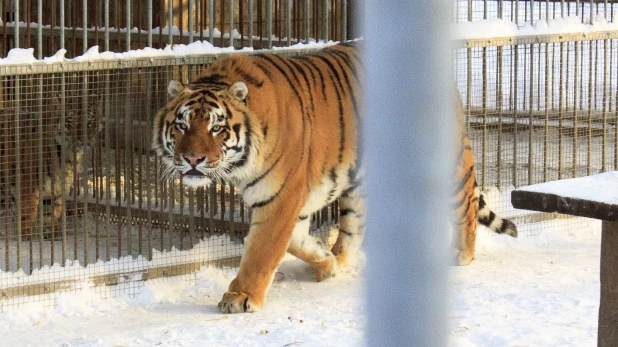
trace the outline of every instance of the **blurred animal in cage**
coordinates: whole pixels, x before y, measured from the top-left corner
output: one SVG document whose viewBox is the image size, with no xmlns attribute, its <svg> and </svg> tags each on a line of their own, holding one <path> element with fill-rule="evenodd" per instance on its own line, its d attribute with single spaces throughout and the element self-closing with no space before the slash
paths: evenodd
<svg viewBox="0 0 618 347">
<path fill-rule="evenodd" d="M 477 184 L 472 149 L 469 138 L 465 129 L 463 104 L 458 90 L 455 88 L 455 109 L 457 113 L 457 120 L 455 145 L 457 149 L 456 162 L 456 177 L 454 185 L 455 190 L 452 202 L 454 211 L 453 222 L 453 233 L 452 244 L 454 265 L 468 265 L 474 257 L 477 228 L 479 223 L 499 234 L 504 234 L 514 237 L 518 235 L 516 225 L 511 221 L 500 217 L 490 210 L 480 189 Z"/>
<path fill-rule="evenodd" d="M 222 313 L 253 312 L 262 307 L 275 270 L 286 251 L 310 264 L 318 281 L 334 276 L 352 263 L 365 235 L 365 206 L 362 185 L 363 178 L 360 151 L 362 80 L 363 69 L 359 42 L 349 42 L 327 47 L 321 51 L 288 58 L 277 54 L 234 55 L 214 63 L 188 84 L 172 80 L 167 89 L 172 99 L 157 114 L 153 123 L 153 147 L 160 158 L 168 177 L 181 180 L 187 186 L 198 187 L 210 183 L 212 179 L 224 179 L 234 184 L 242 193 L 243 201 L 251 207 L 252 217 L 238 276 L 232 281 L 218 306 Z M 496 231 L 515 235 L 514 224 L 496 217 L 487 207 L 476 185 L 470 145 L 461 120 L 458 147 L 458 170 L 454 183 L 458 230 L 465 235 L 476 232 L 477 220 Z M 339 231 L 335 244 L 330 248 L 321 240 L 308 234 L 311 214 L 339 198 Z M 467 252 L 469 244 L 465 242 L 463 250 Z"/>
<path fill-rule="evenodd" d="M 42 225 L 45 238 L 56 237 L 60 226 L 65 197 L 75 188 L 83 168 L 84 151 L 91 146 L 102 127 L 102 98 L 95 94 L 91 94 L 84 98 L 79 92 L 67 93 L 64 105 L 64 120 L 60 96 L 55 95 L 47 100 L 42 110 L 32 106 L 20 107 L 19 112 L 13 107 L 6 107 L 1 110 L 0 128 L 0 206 L 6 211 L 14 212 L 18 217 L 22 239 L 29 239 L 35 234 L 37 225 Z"/>
</svg>

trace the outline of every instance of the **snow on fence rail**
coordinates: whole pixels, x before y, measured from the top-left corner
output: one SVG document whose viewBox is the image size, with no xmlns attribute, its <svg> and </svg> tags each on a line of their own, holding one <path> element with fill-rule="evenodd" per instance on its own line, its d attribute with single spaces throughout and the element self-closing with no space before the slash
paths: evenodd
<svg viewBox="0 0 618 347">
<path fill-rule="evenodd" d="M 81 55 L 93 46 L 100 46 L 105 51 L 119 52 L 148 47 L 159 48 L 180 43 L 187 44 L 197 40 L 208 41 L 215 46 L 224 47 L 230 46 L 241 47 L 269 48 L 274 45 L 288 45 L 313 39 L 332 40 L 346 40 L 349 31 L 356 30 L 351 22 L 347 21 L 349 11 L 354 11 L 354 2 L 343 0 L 149 0 L 145 1 L 115 0 L 88 1 L 81 0 L 4 0 L 0 2 L 2 13 L 0 25 L 0 57 L 4 57 L 11 48 L 34 48 L 37 59 L 55 54 L 59 49 L 66 49 L 69 58 Z"/>
</svg>

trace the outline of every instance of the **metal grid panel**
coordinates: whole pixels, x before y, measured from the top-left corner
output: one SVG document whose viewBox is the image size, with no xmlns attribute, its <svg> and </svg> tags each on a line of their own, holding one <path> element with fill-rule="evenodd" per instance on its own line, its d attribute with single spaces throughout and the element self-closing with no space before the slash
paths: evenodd
<svg viewBox="0 0 618 347">
<path fill-rule="evenodd" d="M 588 1 L 580 0 L 489 0 L 456 0 L 454 13 L 456 22 L 475 21 L 486 19 L 503 19 L 522 24 L 528 22 L 534 23 L 539 20 L 560 18 L 570 16 L 581 16 L 582 22 L 590 21 L 591 16 L 593 21 L 597 18 L 604 18 L 611 22 L 614 17 L 614 13 L 618 13 L 618 5 L 617 1 L 599 0 Z"/>
<path fill-rule="evenodd" d="M 310 39 L 345 40 L 348 32 L 346 18 L 349 4 L 344 0 L 306 0 L 301 1 L 283 0 L 151 0 L 144 1 L 116 0 L 89 1 L 79 0 L 0 0 L 0 9 L 3 13 L 0 28 L 0 56 L 6 56 L 11 47 L 35 48 L 34 56 L 40 58 L 53 55 L 61 48 L 67 49 L 66 57 L 70 58 L 81 55 L 90 47 L 98 45 L 102 50 L 120 52 L 147 47 L 163 48 L 167 45 L 205 40 L 220 48 L 228 46 L 266 48 L 289 45 Z M 16 21 L 23 24 L 15 26 Z"/>
<path fill-rule="evenodd" d="M 477 46 L 472 42 L 468 42 L 468 47 L 456 50 L 456 75 L 467 113 L 467 123 L 474 150 L 479 183 L 485 190 L 494 187 L 504 189 L 553 180 L 589 175 L 618 169 L 617 99 L 618 93 L 617 39 L 605 34 L 576 41 L 564 41 L 562 36 L 539 38 L 528 41 L 537 43 L 513 44 L 513 40 L 495 41 Z M 508 198 L 502 198 L 502 206 L 495 209 L 524 222 L 551 217 L 519 211 L 513 211 Z"/>
</svg>

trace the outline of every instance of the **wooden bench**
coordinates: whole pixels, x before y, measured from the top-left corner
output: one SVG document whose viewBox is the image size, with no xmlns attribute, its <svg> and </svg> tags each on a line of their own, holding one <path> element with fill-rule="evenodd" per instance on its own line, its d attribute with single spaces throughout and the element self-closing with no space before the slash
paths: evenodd
<svg viewBox="0 0 618 347">
<path fill-rule="evenodd" d="M 511 198 L 512 204 L 515 208 L 546 212 L 554 212 L 602 220 L 602 229 L 600 271 L 600 301 L 598 323 L 598 346 L 618 346 L 618 171 L 583 177 L 549 182 L 523 187 L 512 191 Z"/>
</svg>

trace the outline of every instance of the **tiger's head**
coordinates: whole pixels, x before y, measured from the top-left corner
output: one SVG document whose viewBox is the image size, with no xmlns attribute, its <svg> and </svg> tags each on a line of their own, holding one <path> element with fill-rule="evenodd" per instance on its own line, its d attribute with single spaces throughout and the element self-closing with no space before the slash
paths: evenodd
<svg viewBox="0 0 618 347">
<path fill-rule="evenodd" d="M 64 124 L 59 121 L 61 109 L 60 97 L 53 99 L 52 106 L 57 120 L 56 143 L 71 148 L 80 148 L 91 145 L 97 135 L 101 130 L 103 126 L 103 99 L 101 95 L 93 94 L 89 94 L 85 99 L 80 95 L 74 95 L 70 94 L 66 98 L 64 109 L 65 109 L 65 115 Z"/>
<path fill-rule="evenodd" d="M 161 109 L 157 112 L 153 126 L 153 146 L 158 156 L 162 158 L 165 175 L 171 176 L 179 176 L 187 186 L 198 187 L 210 183 L 212 179 L 233 179 L 242 175 L 248 168 L 247 162 L 251 159 L 254 148 L 251 129 L 251 113 L 246 104 L 248 89 L 244 82 L 236 82 L 230 85 L 223 83 L 193 83 L 185 85 L 177 81 L 171 81 L 168 86 L 168 92 L 172 99 Z"/>
</svg>

